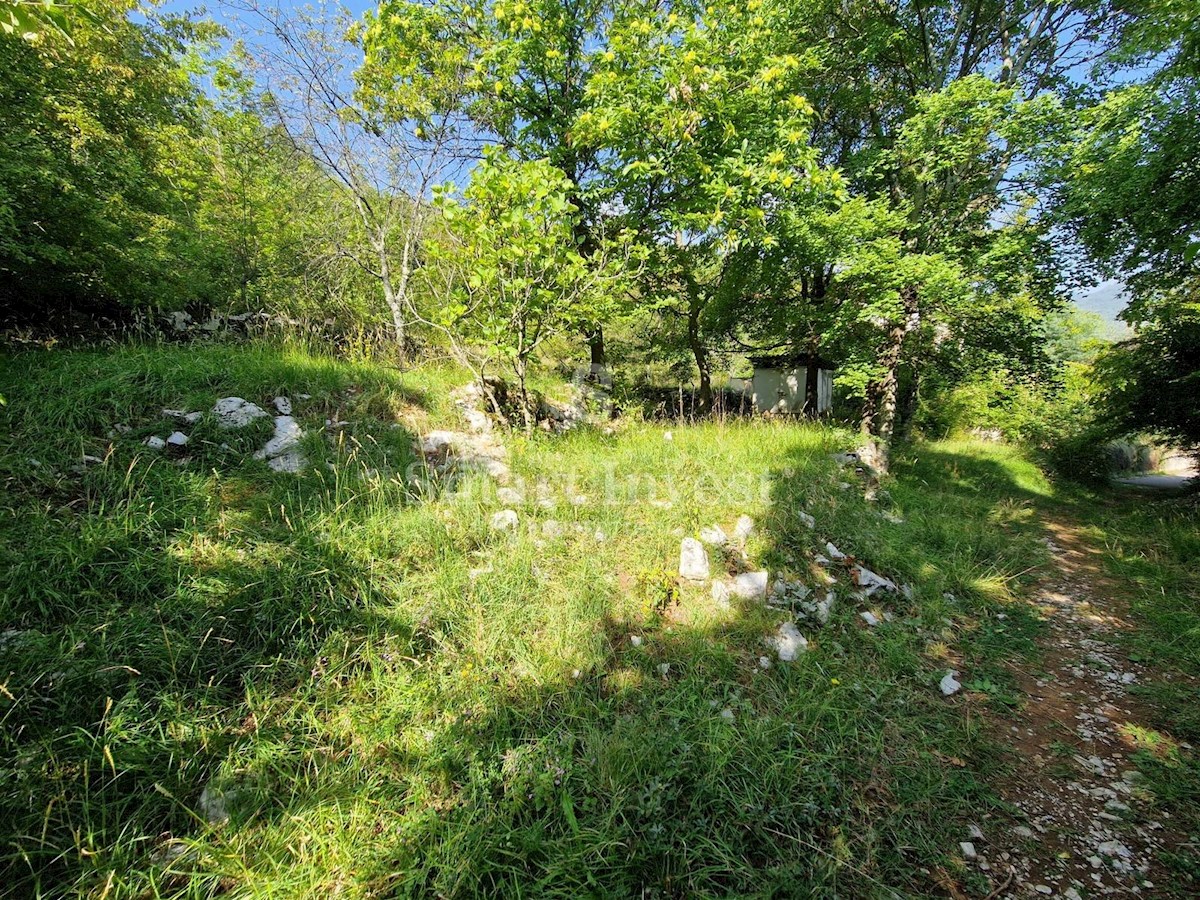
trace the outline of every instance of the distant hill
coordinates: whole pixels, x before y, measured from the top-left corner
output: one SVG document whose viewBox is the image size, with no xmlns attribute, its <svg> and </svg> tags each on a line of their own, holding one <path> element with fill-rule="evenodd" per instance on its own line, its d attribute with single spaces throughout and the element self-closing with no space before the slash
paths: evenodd
<svg viewBox="0 0 1200 900">
<path fill-rule="evenodd" d="M 1079 308 L 1099 314 L 1111 328 L 1115 337 L 1124 337 L 1131 333 L 1131 329 L 1122 321 L 1117 318 L 1119 313 L 1125 309 L 1129 298 L 1126 288 L 1119 280 L 1106 281 L 1088 292 L 1075 297 L 1074 301 Z"/>
</svg>

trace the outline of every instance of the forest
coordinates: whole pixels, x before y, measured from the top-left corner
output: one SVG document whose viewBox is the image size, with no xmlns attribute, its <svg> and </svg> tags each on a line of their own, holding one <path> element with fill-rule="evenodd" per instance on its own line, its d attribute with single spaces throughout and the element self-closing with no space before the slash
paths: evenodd
<svg viewBox="0 0 1200 900">
<path fill-rule="evenodd" d="M 401 896 L 790 897 L 1194 896 L 1200 876 L 1200 592 L 1200 480 L 1200 6 L 1188 0 L 391 0 L 365 2 L 0 0 L 0 862 L 0 894 L 17 897 Z M 1116 317 L 1085 308 L 1099 286 L 1120 299 Z"/>
</svg>

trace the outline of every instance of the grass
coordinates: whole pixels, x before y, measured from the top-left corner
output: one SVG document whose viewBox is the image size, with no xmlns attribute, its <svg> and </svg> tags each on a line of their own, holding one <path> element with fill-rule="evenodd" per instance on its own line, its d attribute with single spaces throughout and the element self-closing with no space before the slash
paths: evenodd
<svg viewBox="0 0 1200 900">
<path fill-rule="evenodd" d="M 933 444 L 908 457 L 875 502 L 830 457 L 853 439 L 834 428 L 749 421 L 663 428 L 639 424 L 509 439 L 521 526 L 510 536 L 487 527 L 500 502 L 490 481 L 414 485 L 413 432 L 458 424 L 446 394 L 463 376 L 445 367 L 404 373 L 266 346 L 29 353 L 0 357 L 0 470 L 5 496 L 0 515 L 0 878 L 18 896 L 197 897 L 226 892 L 239 896 L 931 896 L 969 877 L 956 855 L 967 822 L 1000 810 L 985 784 L 1004 760 L 982 731 L 981 707 L 1003 712 L 1012 698 L 1005 661 L 1033 652 L 1038 623 L 1017 597 L 1046 554 L 1034 513 L 1054 488 L 1014 450 L 969 443 Z M 841 583 L 829 624 L 800 623 L 811 647 L 795 663 L 759 667 L 781 615 L 757 603 L 719 608 L 703 590 L 674 584 L 680 537 L 746 513 L 758 522 L 745 550 L 751 562 L 816 587 L 826 540 L 911 589 L 911 596 L 857 603 Z M 265 405 L 277 393 L 294 398 L 312 466 L 299 476 L 276 474 L 248 456 L 265 435 L 221 433 L 208 416 L 194 427 L 186 461 L 147 451 L 140 439 L 169 432 L 161 407 L 201 409 L 232 393 Z M 979 688 L 947 702 L 936 687 L 948 667 Z M 198 813 L 202 791 L 224 798 L 230 820 L 211 825 Z M 869 629 L 857 613 L 867 607 L 892 619 Z"/>
</svg>

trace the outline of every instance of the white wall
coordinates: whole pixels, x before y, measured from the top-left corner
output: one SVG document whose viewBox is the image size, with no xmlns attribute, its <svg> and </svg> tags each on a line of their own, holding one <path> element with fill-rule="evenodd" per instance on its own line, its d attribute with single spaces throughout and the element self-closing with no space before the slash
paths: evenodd
<svg viewBox="0 0 1200 900">
<path fill-rule="evenodd" d="M 784 370 L 772 368 L 755 368 L 752 380 L 752 396 L 757 411 L 799 415 L 803 410 L 806 392 L 806 368 Z M 818 372 L 817 394 L 818 400 L 818 412 L 828 412 L 832 404 L 832 371 L 821 368 Z"/>
</svg>

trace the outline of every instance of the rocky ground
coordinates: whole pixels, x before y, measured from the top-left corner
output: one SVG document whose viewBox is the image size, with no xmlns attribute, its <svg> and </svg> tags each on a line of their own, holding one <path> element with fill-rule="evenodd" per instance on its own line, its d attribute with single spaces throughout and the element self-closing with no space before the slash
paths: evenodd
<svg viewBox="0 0 1200 900">
<path fill-rule="evenodd" d="M 1050 545 L 1056 570 L 1033 598 L 1046 617 L 1048 628 L 1042 643 L 1041 671 L 1017 671 L 1017 679 L 1024 696 L 1016 724 L 996 724 L 1011 729 L 1006 741 L 1017 753 L 1019 773 L 1002 787 L 1001 794 L 1025 819 L 1023 826 L 975 826 L 961 848 L 965 859 L 987 873 L 993 883 L 992 897 L 1100 897 L 1157 896 L 1167 877 L 1156 863 L 1157 855 L 1186 839 L 1174 830 L 1168 813 L 1151 809 L 1131 757 L 1153 732 L 1147 710 L 1134 694 L 1135 687 L 1147 674 L 1122 645 L 1118 633 L 1130 627 L 1119 586 L 1100 572 L 1095 551 L 1072 523 L 1052 520 Z"/>
</svg>

